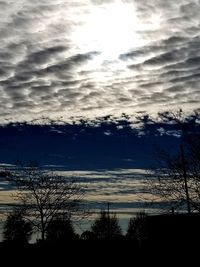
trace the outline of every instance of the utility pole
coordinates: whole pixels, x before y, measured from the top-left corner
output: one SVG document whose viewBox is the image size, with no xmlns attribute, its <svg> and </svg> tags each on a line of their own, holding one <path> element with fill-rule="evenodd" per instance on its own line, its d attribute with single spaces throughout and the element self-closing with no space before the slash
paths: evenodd
<svg viewBox="0 0 200 267">
<path fill-rule="evenodd" d="M 110 216 L 110 203 L 108 201 L 107 206 L 107 213 L 109 219 Z"/>
<path fill-rule="evenodd" d="M 183 144 L 181 144 L 181 160 L 183 171 L 184 184 L 186 196 L 187 207 L 188 213 L 189 215 L 191 212 L 190 202 L 189 193 L 187 179 L 187 174 L 186 170 L 185 157 L 184 153 Z"/>
<path fill-rule="evenodd" d="M 108 225 L 108 235 L 109 241 L 111 238 L 111 229 L 110 214 L 110 204 L 111 203 L 107 202 L 107 211 Z"/>
<path fill-rule="evenodd" d="M 173 205 L 171 209 L 172 215 L 174 215 L 174 209 Z"/>
</svg>

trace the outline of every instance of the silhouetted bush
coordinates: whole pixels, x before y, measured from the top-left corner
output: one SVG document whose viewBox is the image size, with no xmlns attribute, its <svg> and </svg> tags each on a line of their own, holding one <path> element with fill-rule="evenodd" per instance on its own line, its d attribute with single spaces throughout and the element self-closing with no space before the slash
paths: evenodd
<svg viewBox="0 0 200 267">
<path fill-rule="evenodd" d="M 46 235 L 46 239 L 47 241 L 55 243 L 55 242 L 59 242 L 61 243 L 69 241 L 76 240 L 80 237 L 75 233 L 74 228 L 70 219 L 63 218 L 61 217 L 56 217 L 58 218 L 54 218 L 48 225 Z"/>
<path fill-rule="evenodd" d="M 11 241 L 19 243 L 28 243 L 29 240 L 32 234 L 32 228 L 31 223 L 26 221 L 23 216 L 23 213 L 17 210 L 13 210 L 8 216 L 6 220 L 4 225 L 4 229 L 3 233 L 4 241 Z"/>
<path fill-rule="evenodd" d="M 95 234 L 91 231 L 88 230 L 84 231 L 81 235 L 81 239 L 84 240 L 94 240 L 95 238 Z"/>
</svg>

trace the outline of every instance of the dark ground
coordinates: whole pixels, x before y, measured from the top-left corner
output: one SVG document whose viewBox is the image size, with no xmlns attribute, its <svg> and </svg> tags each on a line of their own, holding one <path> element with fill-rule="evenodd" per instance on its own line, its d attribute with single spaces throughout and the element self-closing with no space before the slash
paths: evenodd
<svg viewBox="0 0 200 267">
<path fill-rule="evenodd" d="M 106 265 L 107 262 L 118 264 L 118 260 L 121 261 L 126 262 L 130 261 L 130 266 L 135 265 L 136 262 L 144 263 L 148 262 L 158 262 L 161 258 L 160 266 L 164 266 L 167 261 L 173 265 L 174 257 L 183 261 L 194 260 L 199 254 L 200 230 L 200 214 L 194 214 L 190 215 L 186 214 L 179 214 L 175 215 L 167 215 L 149 216 L 147 220 L 146 227 L 147 238 L 140 243 L 135 242 L 134 240 L 83 240 L 71 241 L 64 244 L 35 244 L 23 245 L 11 243 L 0 243 L 0 251 L 1 259 L 9 263 L 15 263 L 27 260 L 27 266 L 30 264 L 39 265 L 38 261 L 40 258 L 46 267 L 47 262 L 56 262 L 60 264 L 63 261 L 65 266 L 73 266 L 79 264 L 93 264 L 93 266 Z M 121 266 L 127 266 L 127 264 L 123 265 Z"/>
</svg>

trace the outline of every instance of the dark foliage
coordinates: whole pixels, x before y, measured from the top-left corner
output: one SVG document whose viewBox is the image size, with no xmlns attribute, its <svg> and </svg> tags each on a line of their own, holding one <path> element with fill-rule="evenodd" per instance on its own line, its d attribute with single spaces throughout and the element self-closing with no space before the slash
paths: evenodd
<svg viewBox="0 0 200 267">
<path fill-rule="evenodd" d="M 128 240 L 133 240 L 139 244 L 143 243 L 147 238 L 147 215 L 143 212 L 141 212 L 137 214 L 136 217 L 130 219 L 126 236 Z"/>
<path fill-rule="evenodd" d="M 67 242 L 78 239 L 78 235 L 75 233 L 74 228 L 70 219 L 66 219 L 61 217 L 56 217 L 58 218 L 54 218 L 48 225 L 46 233 L 46 240 L 49 242 L 56 243 L 60 242 L 61 243 Z"/>
<path fill-rule="evenodd" d="M 88 230 L 84 231 L 81 235 L 81 239 L 84 240 L 95 240 L 95 234 L 91 231 Z"/>
<path fill-rule="evenodd" d="M 116 239 L 120 239 L 122 236 L 122 231 L 120 226 L 119 225 L 118 220 L 115 214 L 112 215 L 112 216 L 108 214 L 104 211 L 103 210 L 100 214 L 99 218 L 97 218 L 91 226 L 92 232 L 97 239 L 109 239 L 107 240 Z"/>
<path fill-rule="evenodd" d="M 32 227 L 30 222 L 28 222 L 24 219 L 24 215 L 19 211 L 18 210 L 14 210 L 13 212 L 9 214 L 5 222 L 4 227 L 3 235 L 4 237 L 4 241 L 12 241 L 18 243 L 28 243 L 29 240 L 32 234 Z"/>
</svg>

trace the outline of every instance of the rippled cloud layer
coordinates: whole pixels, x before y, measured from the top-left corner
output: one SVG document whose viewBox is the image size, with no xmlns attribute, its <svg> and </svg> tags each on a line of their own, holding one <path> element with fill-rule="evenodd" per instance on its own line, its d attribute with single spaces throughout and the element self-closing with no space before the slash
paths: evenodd
<svg viewBox="0 0 200 267">
<path fill-rule="evenodd" d="M 134 0 L 121 1 L 115 0 L 106 1 L 94 0 L 34 0 L 20 0 L 16 1 L 5 0 L 0 2 L 0 36 L 1 40 L 0 55 L 0 121 L 9 120 L 27 120 L 44 116 L 52 117 L 77 115 L 94 116 L 105 114 L 115 114 L 119 112 L 135 112 L 143 110 L 154 112 L 163 108 L 181 107 L 187 109 L 199 107 L 200 93 L 199 81 L 200 77 L 200 1 L 194 0 L 167 1 L 161 0 L 138 1 Z"/>
</svg>

